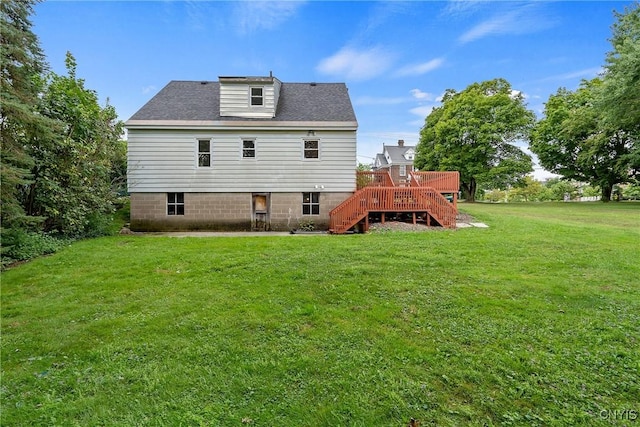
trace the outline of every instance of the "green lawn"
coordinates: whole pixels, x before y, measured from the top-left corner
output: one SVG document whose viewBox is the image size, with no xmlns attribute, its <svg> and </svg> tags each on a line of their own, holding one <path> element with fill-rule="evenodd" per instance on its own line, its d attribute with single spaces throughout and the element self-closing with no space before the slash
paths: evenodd
<svg viewBox="0 0 640 427">
<path fill-rule="evenodd" d="M 406 426 L 411 417 L 421 420 L 421 426 L 503 425 L 542 426 L 609 426 L 640 422 L 640 203 L 561 203 L 557 204 L 460 205 L 462 209 L 491 227 L 438 232 L 324 236 L 178 238 L 121 236 L 77 242 L 56 254 L 2 272 L 2 344 L 1 425 L 154 426 Z"/>
</svg>

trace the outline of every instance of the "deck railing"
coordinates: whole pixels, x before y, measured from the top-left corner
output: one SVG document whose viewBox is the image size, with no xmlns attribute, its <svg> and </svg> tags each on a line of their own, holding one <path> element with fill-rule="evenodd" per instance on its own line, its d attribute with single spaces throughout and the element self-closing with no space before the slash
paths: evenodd
<svg viewBox="0 0 640 427">
<path fill-rule="evenodd" d="M 380 187 L 394 187 L 395 185 L 388 171 L 356 171 L 356 177 L 357 189 L 359 190 L 363 188 L 371 186 Z"/>
<path fill-rule="evenodd" d="M 446 228 L 455 228 L 457 210 L 439 191 L 430 187 L 375 187 L 369 186 L 357 191 L 354 195 L 345 201 L 330 212 L 330 229 L 335 233 L 343 233 L 363 219 L 370 212 L 421 212 L 428 213 L 442 226 Z"/>
<path fill-rule="evenodd" d="M 455 171 L 425 171 L 423 172 L 417 171 L 411 173 L 412 177 L 411 182 L 412 186 L 417 185 L 423 187 L 431 187 L 442 193 L 457 193 L 460 187 L 459 180 L 459 172 Z"/>
</svg>

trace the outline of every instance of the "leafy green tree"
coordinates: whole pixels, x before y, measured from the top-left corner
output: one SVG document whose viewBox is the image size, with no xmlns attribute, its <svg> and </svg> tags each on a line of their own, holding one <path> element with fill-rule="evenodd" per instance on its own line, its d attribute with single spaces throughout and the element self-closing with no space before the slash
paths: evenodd
<svg viewBox="0 0 640 427">
<path fill-rule="evenodd" d="M 613 50 L 608 53 L 606 58 L 604 83 L 601 102 L 602 112 L 608 120 L 615 124 L 617 128 L 637 131 L 640 126 L 640 2 L 636 2 L 627 7 L 623 13 L 614 12 L 617 19 L 612 28 L 612 36 L 611 41 Z"/>
<path fill-rule="evenodd" d="M 35 138 L 51 138 L 56 123 L 38 113 L 39 94 L 42 90 L 41 77 L 47 66 L 36 35 L 32 31 L 32 25 L 29 19 L 36 1 L 30 0 L 3 1 L 0 4 L 0 129 L 1 159 L 0 178 L 2 183 L 0 194 L 2 228 L 23 227 L 30 220 L 25 215 L 19 191 L 33 180 L 30 171 L 33 165 L 33 160 L 26 149 L 28 142 Z"/>
<path fill-rule="evenodd" d="M 59 76 L 53 73 L 48 76 L 41 109 L 43 115 L 63 124 L 61 132 L 52 139 L 34 139 L 30 147 L 30 153 L 35 162 L 32 172 L 33 180 L 26 195 L 25 204 L 28 214 L 46 217 L 46 228 L 68 235 L 84 235 L 90 231 L 86 229 L 96 217 L 111 212 L 113 199 L 112 184 L 113 163 L 117 156 L 123 127 L 113 107 L 107 104 L 104 108 L 100 106 L 95 92 L 84 87 L 84 81 L 76 76 L 76 60 L 67 52 L 66 63 L 68 76 Z"/>
<path fill-rule="evenodd" d="M 544 186 L 546 191 L 545 192 L 542 200 L 556 201 L 560 201 L 564 200 L 566 194 L 570 199 L 574 199 L 578 194 L 578 187 L 577 183 L 570 181 L 558 178 L 553 178 L 546 181 Z"/>
<path fill-rule="evenodd" d="M 625 186 L 622 190 L 622 194 L 623 198 L 631 200 L 640 200 L 640 185 L 638 184 L 632 184 Z"/>
<path fill-rule="evenodd" d="M 575 92 L 560 88 L 545 105 L 544 119 L 540 120 L 532 136 L 531 150 L 538 155 L 540 162 L 545 168 L 566 178 L 586 182 L 601 189 L 601 199 L 605 202 L 611 201 L 614 185 L 632 181 L 640 175 L 640 3 L 636 3 L 621 13 L 616 13 L 617 21 L 613 26 L 612 51 L 607 54 L 604 76 L 588 81 L 584 81 Z"/>
<path fill-rule="evenodd" d="M 112 154 L 113 154 L 111 161 L 111 169 L 110 176 L 112 192 L 117 195 L 122 195 L 127 193 L 127 140 L 119 140 L 115 146 Z"/>
<path fill-rule="evenodd" d="M 561 175 L 566 179 L 581 181 L 600 187 L 602 200 L 609 201 L 615 184 L 627 182 L 629 178 L 629 158 L 633 144 L 633 137 L 629 132 L 612 126 L 610 122 L 604 121 L 600 111 L 595 103 L 602 89 L 602 80 L 597 78 L 590 81 L 583 81 L 579 88 L 574 92 L 561 88 L 545 103 L 544 118 L 539 121 L 532 135 L 530 148 L 538 156 L 541 165 L 550 171 Z"/>
<path fill-rule="evenodd" d="M 605 67 L 604 82 L 597 104 L 605 122 L 610 126 L 629 135 L 629 153 L 622 159 L 628 162 L 630 178 L 637 178 L 640 174 L 640 2 L 636 2 L 625 9 L 624 13 L 614 12 L 617 19 L 612 28 L 612 50 L 607 55 Z"/>
<path fill-rule="evenodd" d="M 509 201 L 524 201 L 524 202 L 540 200 L 542 194 L 544 190 L 542 183 L 530 176 L 526 176 L 522 182 L 517 186 L 511 189 L 508 194 Z"/>
<path fill-rule="evenodd" d="M 449 90 L 445 93 L 441 106 L 434 109 L 425 120 L 416 150 L 415 166 L 422 170 L 455 170 L 460 172 L 461 188 L 467 201 L 473 202 L 479 185 L 495 188 L 502 188 L 517 183 L 533 170 L 531 157 L 515 145 L 516 141 L 527 141 L 529 132 L 535 122 L 535 114 L 526 108 L 523 95 L 513 90 L 510 84 L 503 78 L 479 83 L 474 83 L 461 92 Z"/>
</svg>

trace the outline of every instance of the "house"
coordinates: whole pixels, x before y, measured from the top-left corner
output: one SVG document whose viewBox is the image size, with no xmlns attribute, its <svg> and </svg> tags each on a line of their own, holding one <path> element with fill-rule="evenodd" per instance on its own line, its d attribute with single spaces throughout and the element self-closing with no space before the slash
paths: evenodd
<svg viewBox="0 0 640 427">
<path fill-rule="evenodd" d="M 415 154 L 415 146 L 404 146 L 404 140 L 398 140 L 397 145 L 387 145 L 383 144 L 383 152 L 377 154 L 373 165 L 372 170 L 377 171 L 388 171 L 395 183 L 400 186 L 404 186 L 409 185 L 411 172 L 414 170 L 413 165 Z"/>
<path fill-rule="evenodd" d="M 342 83 L 285 83 L 270 75 L 266 77 L 240 77 L 222 76 L 216 81 L 171 81 L 125 123 L 128 133 L 128 187 L 131 198 L 131 229 L 141 231 L 180 230 L 289 230 L 311 221 L 318 230 L 329 228 L 329 212 L 355 192 L 356 138 L 357 122 L 346 85 Z"/>
</svg>

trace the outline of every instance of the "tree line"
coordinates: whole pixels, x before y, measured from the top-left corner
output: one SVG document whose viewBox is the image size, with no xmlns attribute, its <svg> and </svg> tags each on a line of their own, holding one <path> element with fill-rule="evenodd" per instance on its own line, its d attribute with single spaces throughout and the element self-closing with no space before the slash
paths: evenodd
<svg viewBox="0 0 640 427">
<path fill-rule="evenodd" d="M 119 121 L 115 109 L 108 104 L 101 106 L 96 92 L 85 87 L 84 80 L 78 77 L 76 60 L 71 53 L 67 53 L 65 62 L 67 75 L 58 75 L 49 69 L 30 20 L 36 0 L 11 0 L 0 2 L 0 44 L 1 84 L 0 88 L 1 190 L 0 208 L 3 263 L 32 256 L 31 252 L 44 252 L 69 239 L 106 234 L 111 219 L 117 194 L 122 189 L 126 179 L 126 142 L 122 141 L 123 123 Z"/>
<path fill-rule="evenodd" d="M 600 188 L 602 201 L 610 201 L 616 184 L 638 183 L 640 172 L 640 4 L 636 2 L 621 13 L 614 12 L 616 21 L 612 28 L 611 51 L 606 55 L 603 74 L 591 80 L 584 80 L 575 92 L 560 87 L 548 100 L 541 119 L 537 120 L 534 112 L 527 109 L 523 94 L 513 89 L 507 80 L 499 79 L 472 84 L 462 91 L 446 90 L 441 104 L 426 117 L 416 150 L 415 167 L 424 170 L 456 170 L 460 172 L 463 198 L 474 202 L 479 189 L 503 189 L 527 186 L 527 175 L 533 171 L 533 158 L 522 149 L 525 143 L 538 158 L 541 166 L 565 179 L 587 183 Z"/>
</svg>

